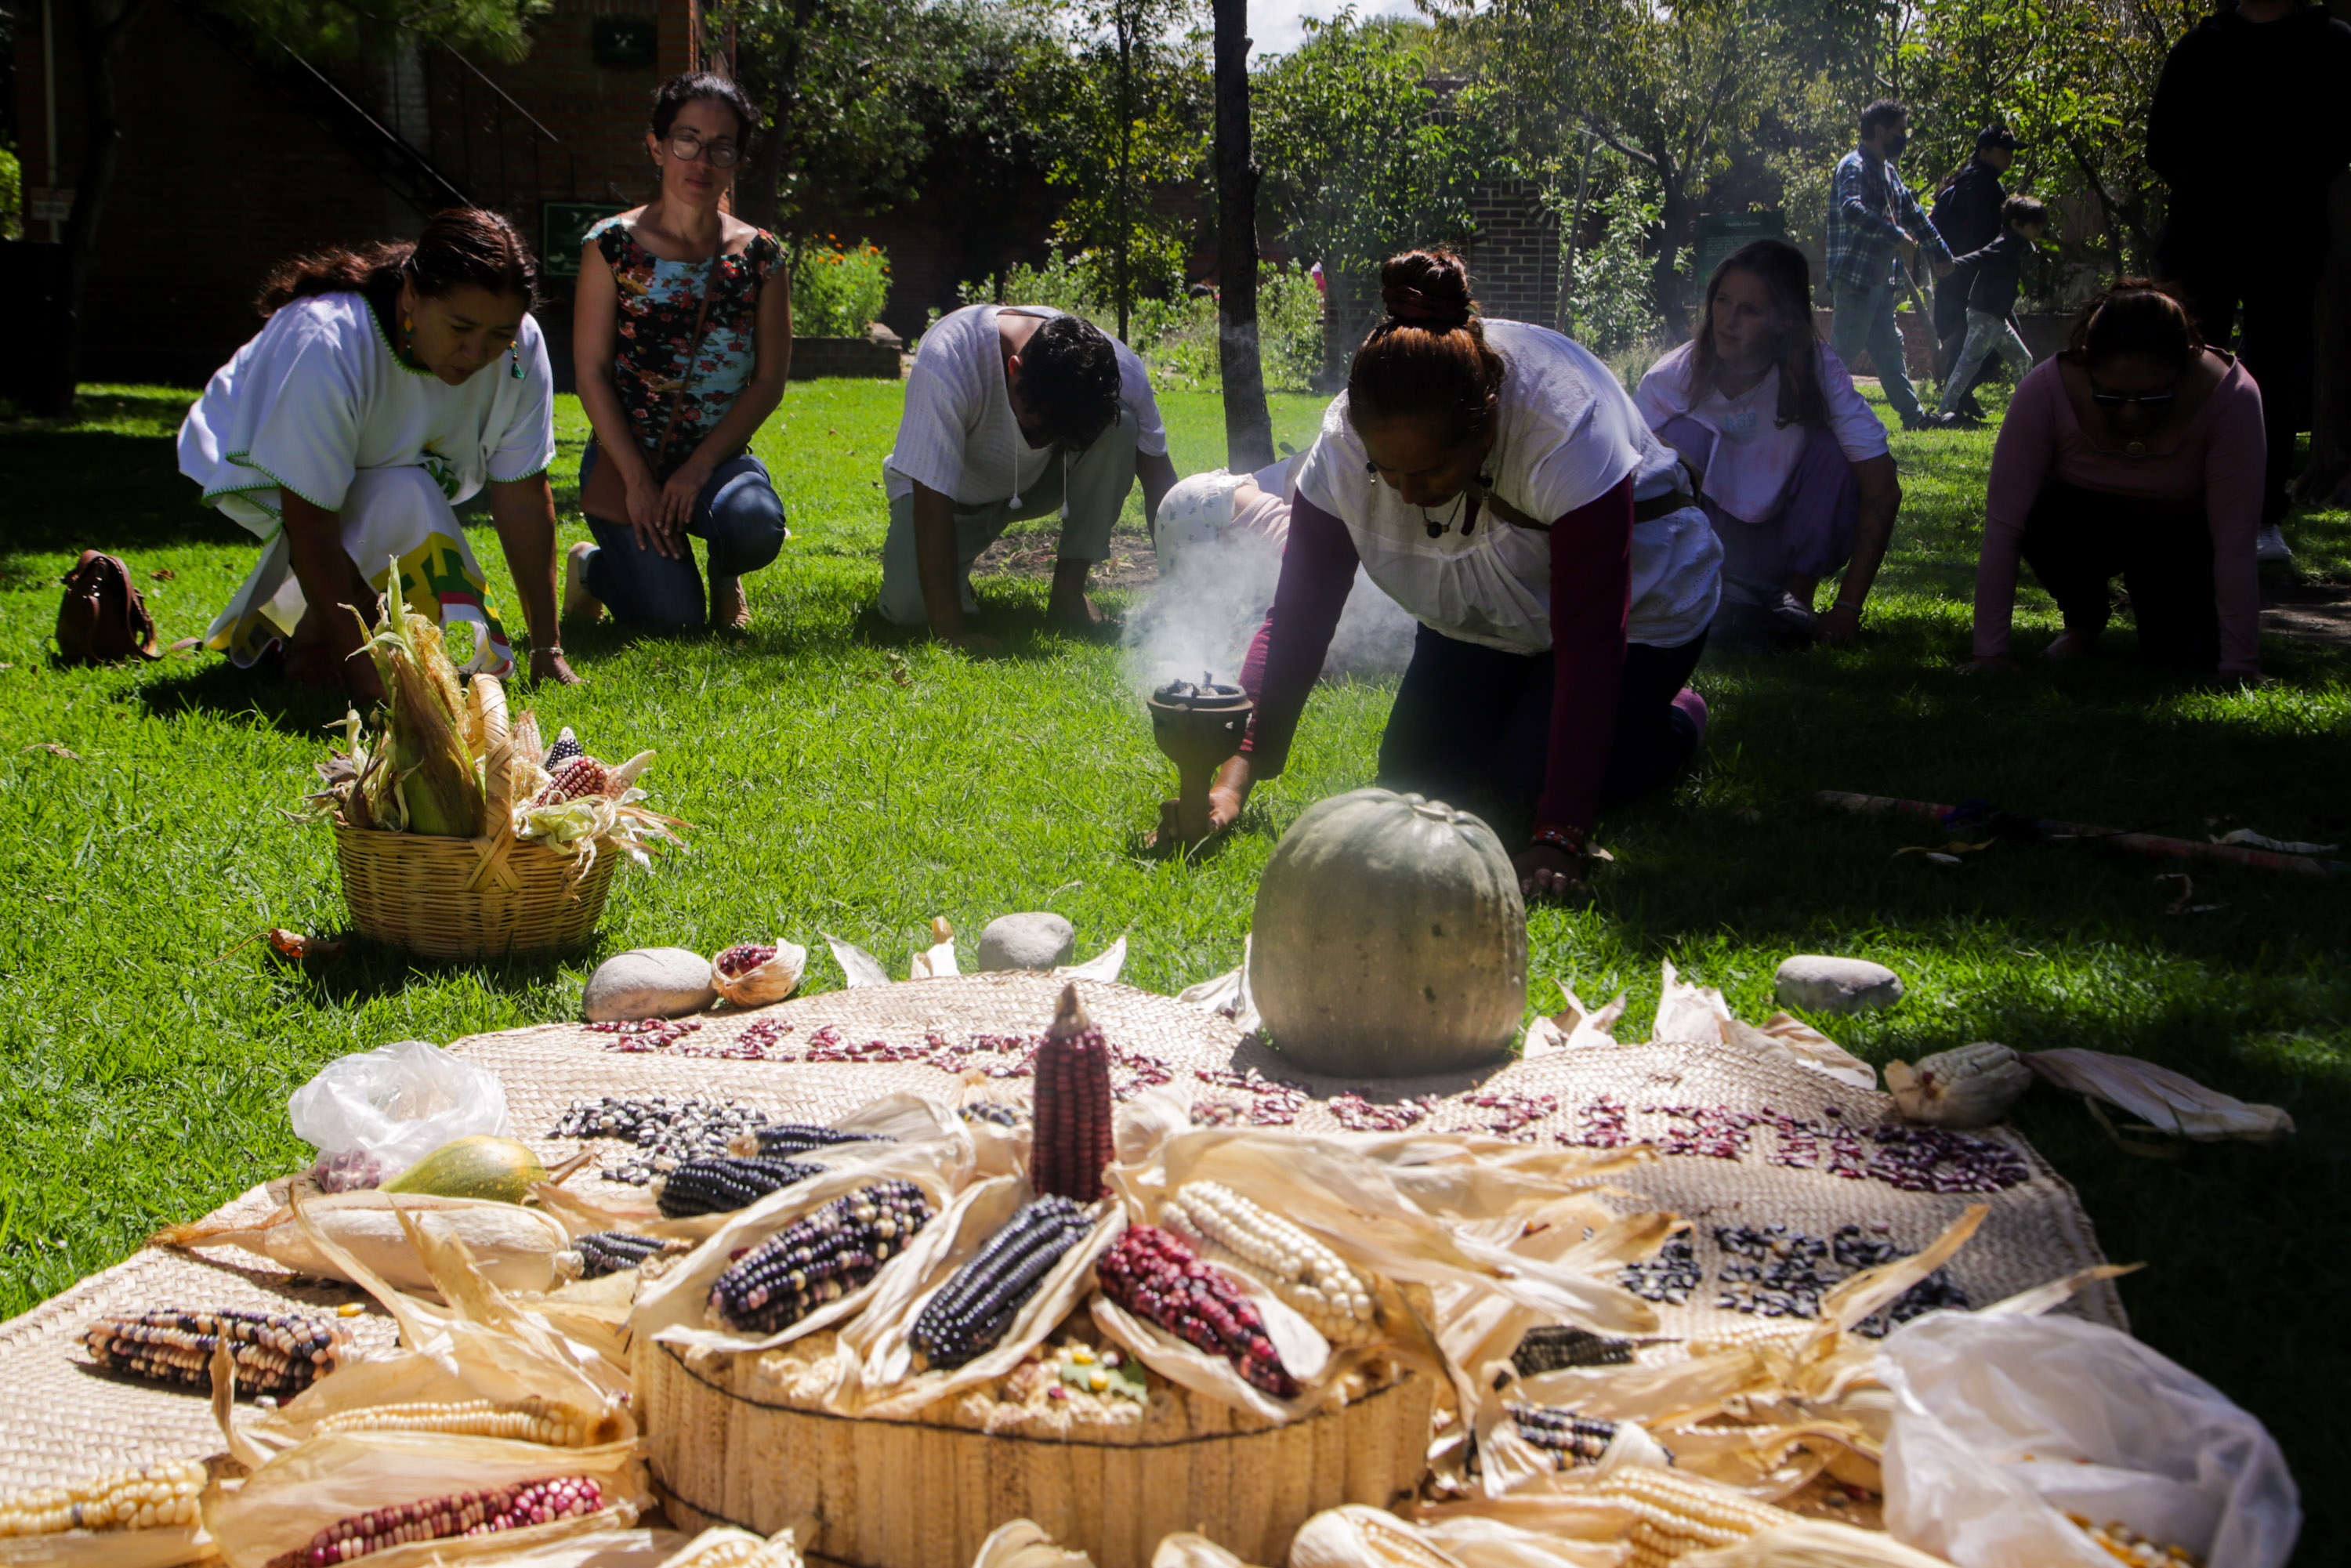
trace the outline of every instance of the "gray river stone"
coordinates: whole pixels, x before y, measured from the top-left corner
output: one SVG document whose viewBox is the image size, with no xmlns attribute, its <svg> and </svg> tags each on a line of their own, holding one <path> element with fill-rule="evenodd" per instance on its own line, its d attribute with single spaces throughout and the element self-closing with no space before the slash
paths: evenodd
<svg viewBox="0 0 2351 1568">
<path fill-rule="evenodd" d="M 1781 963 L 1775 976 L 1775 996 L 1781 1005 L 1810 1011 L 1849 1013 L 1891 1006 L 1902 997 L 1905 986 L 1897 974 L 1884 966 L 1865 959 L 1824 955 L 1796 955 Z"/>
<path fill-rule="evenodd" d="M 602 962 L 590 976 L 583 991 L 583 1017 L 590 1022 L 681 1017 L 704 1011 L 715 1003 L 717 994 L 710 983 L 711 965 L 708 958 L 680 947 L 627 950 Z"/>
<path fill-rule="evenodd" d="M 977 949 L 978 968 L 983 971 L 1020 970 L 1048 971 L 1070 962 L 1074 956 L 1075 939 L 1072 925 L 1061 915 L 1048 912 L 1009 914 L 991 921 L 980 935 Z"/>
</svg>

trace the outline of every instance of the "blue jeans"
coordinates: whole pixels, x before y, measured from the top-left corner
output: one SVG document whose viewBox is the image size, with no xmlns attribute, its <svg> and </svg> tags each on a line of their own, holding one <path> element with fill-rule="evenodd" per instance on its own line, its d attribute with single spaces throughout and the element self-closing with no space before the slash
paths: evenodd
<svg viewBox="0 0 2351 1568">
<path fill-rule="evenodd" d="M 1890 278 L 1872 287 L 1859 288 L 1842 283 L 1834 286 L 1831 348 L 1848 366 L 1865 349 L 1889 402 L 1907 424 L 1921 418 L 1922 408 L 1908 375 L 1901 335 L 1896 322 L 1896 287 Z"/>
<path fill-rule="evenodd" d="M 653 632 L 679 632 L 701 627 L 706 621 L 705 585 L 689 544 L 674 559 L 639 546 L 629 523 L 589 516 L 588 522 L 599 547 L 585 567 L 586 586 L 624 628 Z M 697 497 L 685 533 L 705 540 L 711 579 L 743 576 L 772 562 L 789 534 L 783 507 L 763 462 L 747 452 L 717 466 Z M 598 458 L 598 447 L 591 441 L 583 457 L 580 479 L 583 489 Z"/>
</svg>

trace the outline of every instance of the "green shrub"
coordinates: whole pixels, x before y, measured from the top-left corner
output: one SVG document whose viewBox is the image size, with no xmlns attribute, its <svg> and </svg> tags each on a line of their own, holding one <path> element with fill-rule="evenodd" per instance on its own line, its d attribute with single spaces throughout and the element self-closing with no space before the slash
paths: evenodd
<svg viewBox="0 0 2351 1568">
<path fill-rule="evenodd" d="M 0 239 L 15 240 L 23 237 L 23 193 L 20 161 L 15 151 L 0 141 Z"/>
<path fill-rule="evenodd" d="M 1582 248 L 1574 258 L 1570 336 L 1605 360 L 1642 344 L 1660 331 L 1664 324 L 1656 309 L 1652 258 L 1645 254 L 1658 225 L 1661 202 L 1630 178 L 1616 185 L 1604 235 L 1595 244 Z"/>
<path fill-rule="evenodd" d="M 794 335 L 804 337 L 862 337 L 887 303 L 891 273 L 885 251 L 862 239 L 843 248 L 834 236 L 827 235 L 823 244 L 809 246 L 798 254 L 791 268 Z"/>
</svg>

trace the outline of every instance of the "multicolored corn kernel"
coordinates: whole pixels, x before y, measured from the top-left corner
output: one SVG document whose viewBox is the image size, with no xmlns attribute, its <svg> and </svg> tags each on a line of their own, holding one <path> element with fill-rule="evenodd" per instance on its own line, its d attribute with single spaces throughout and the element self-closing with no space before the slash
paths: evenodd
<svg viewBox="0 0 2351 1568">
<path fill-rule="evenodd" d="M 351 1343 L 350 1332 L 330 1318 L 310 1314 L 222 1308 L 207 1310 L 169 1309 L 96 1319 L 83 1330 L 82 1342 L 97 1365 L 157 1381 L 210 1388 L 214 1351 L 225 1343 L 235 1364 L 237 1392 L 242 1396 L 289 1396 L 337 1368 Z"/>
<path fill-rule="evenodd" d="M 395 1546 L 420 1542 L 492 1533 L 596 1513 L 602 1506 L 601 1486 L 590 1477 L 571 1476 L 529 1481 L 498 1489 L 387 1507 L 348 1517 L 318 1532 L 306 1545 L 271 1559 L 266 1568 L 326 1568 Z"/>
<path fill-rule="evenodd" d="M 739 1331 L 770 1334 L 792 1324 L 818 1307 L 862 1287 L 935 1216 L 931 1206 L 913 1182 L 891 1180 L 870 1185 L 823 1205 L 739 1257 L 714 1281 L 710 1309 L 719 1322 Z"/>
<path fill-rule="evenodd" d="M 1583 1416 L 1567 1408 L 1512 1403 L 1505 1407 L 1520 1436 L 1528 1442 L 1552 1454 L 1561 1469 L 1598 1464 L 1617 1433 L 1617 1423 Z"/>
<path fill-rule="evenodd" d="M 1113 1119 L 1110 1050 L 1101 1029 L 1087 1018 L 1072 984 L 1064 988 L 1054 1019 L 1037 1051 L 1034 1065 L 1031 1186 L 1041 1195 L 1058 1195 L 1084 1205 L 1096 1201 L 1103 1192 L 1102 1175 L 1114 1158 Z"/>
<path fill-rule="evenodd" d="M 820 1167 L 768 1156 L 726 1155 L 689 1159 L 650 1185 L 659 1210 L 664 1218 L 676 1218 L 742 1208 L 773 1192 L 821 1174 Z"/>
<path fill-rule="evenodd" d="M 636 1269 L 652 1258 L 687 1249 L 687 1242 L 663 1239 L 621 1229 L 585 1234 L 574 1239 L 570 1249 L 555 1255 L 557 1274 L 567 1279 L 593 1280 Z"/>
<path fill-rule="evenodd" d="M 1170 1332 L 1195 1347 L 1227 1356 L 1252 1385 L 1280 1398 L 1295 1397 L 1301 1387 L 1281 1363 L 1257 1309 L 1221 1270 L 1196 1256 L 1179 1238 L 1157 1227 L 1135 1226 L 1126 1230 L 1096 1264 L 1097 1281 L 1105 1296 L 1127 1311 Z"/>
<path fill-rule="evenodd" d="M 68 1486 L 41 1488 L 0 1496 L 0 1538 L 57 1534 L 70 1531 L 121 1531 L 190 1526 L 197 1522 L 199 1497 L 207 1482 L 207 1468 L 202 1460 L 187 1460 L 108 1474 Z"/>
<path fill-rule="evenodd" d="M 1086 1237 L 1092 1226 L 1084 1210 L 1066 1197 L 1049 1196 L 1026 1204 L 922 1309 L 909 1336 L 932 1366 L 948 1368 L 963 1365 L 993 1347 L 1060 1259 Z"/>
<path fill-rule="evenodd" d="M 737 1134 L 729 1141 L 729 1151 L 738 1155 L 758 1155 L 787 1158 L 818 1150 L 862 1142 L 893 1142 L 869 1134 L 808 1124 L 768 1124 Z"/>
<path fill-rule="evenodd" d="M 1293 1224 L 1217 1182 L 1195 1180 L 1180 1186 L 1163 1208 L 1165 1224 L 1203 1257 L 1235 1267 L 1268 1284 L 1332 1343 L 1343 1347 L 1365 1343 L 1377 1335 L 1374 1286 L 1325 1245 Z"/>
<path fill-rule="evenodd" d="M 1520 1375 L 1530 1376 L 1571 1367 L 1629 1364 L 1634 1358 L 1631 1342 L 1606 1338 L 1568 1324 L 1539 1325 L 1527 1331 L 1511 1354 L 1512 1363 Z"/>
</svg>

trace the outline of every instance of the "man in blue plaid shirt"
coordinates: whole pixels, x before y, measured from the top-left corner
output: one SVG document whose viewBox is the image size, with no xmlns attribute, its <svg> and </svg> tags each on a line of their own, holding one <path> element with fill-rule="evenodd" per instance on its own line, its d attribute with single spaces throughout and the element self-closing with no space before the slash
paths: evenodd
<svg viewBox="0 0 2351 1568">
<path fill-rule="evenodd" d="M 1866 350 L 1886 396 L 1907 429 L 1938 428 L 1951 422 L 1923 410 L 1908 376 L 1895 312 L 1903 282 L 1896 248 L 1905 234 L 1929 255 L 1937 277 L 1949 273 L 1954 258 L 1894 166 L 1907 144 L 1908 110 L 1899 102 L 1885 99 L 1869 104 L 1861 116 L 1859 146 L 1842 159 L 1834 172 L 1826 225 L 1826 269 L 1834 308 L 1830 347 L 1847 364 Z"/>
</svg>

